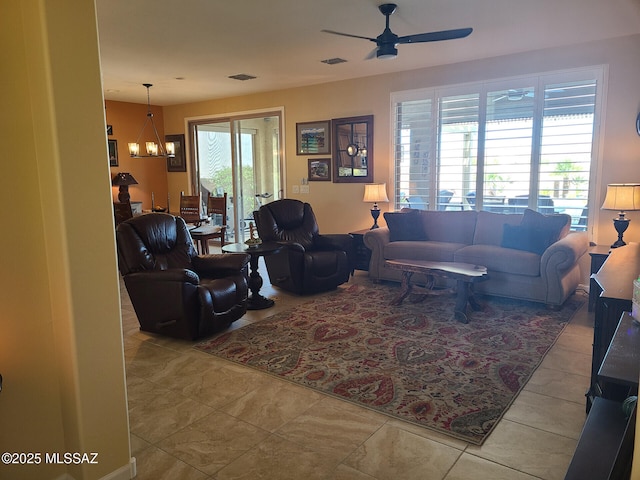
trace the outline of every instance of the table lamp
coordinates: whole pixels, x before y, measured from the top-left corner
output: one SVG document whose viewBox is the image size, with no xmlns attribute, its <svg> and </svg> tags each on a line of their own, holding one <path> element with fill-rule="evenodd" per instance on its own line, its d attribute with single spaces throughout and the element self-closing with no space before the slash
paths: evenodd
<svg viewBox="0 0 640 480">
<path fill-rule="evenodd" d="M 374 222 L 371 230 L 378 228 L 377 220 L 380 214 L 380 210 L 376 202 L 389 202 L 386 192 L 386 183 L 379 183 L 377 184 L 365 184 L 365 188 L 363 202 L 373 203 L 374 204 L 371 212 Z"/>
<path fill-rule="evenodd" d="M 619 211 L 619 216 L 613 219 L 614 226 L 618 234 L 618 240 L 611 245 L 611 249 L 627 245 L 623 240 L 623 233 L 627 230 L 630 220 L 625 217 L 625 211 L 633 211 L 640 210 L 640 184 L 608 184 L 605 199 L 601 209 L 606 210 L 612 210 Z"/>
<path fill-rule="evenodd" d="M 115 175 L 112 179 L 112 186 L 119 186 L 118 200 L 122 203 L 130 203 L 130 195 L 128 189 L 129 185 L 139 184 L 135 179 L 130 173 L 124 172 L 120 172 Z"/>
</svg>

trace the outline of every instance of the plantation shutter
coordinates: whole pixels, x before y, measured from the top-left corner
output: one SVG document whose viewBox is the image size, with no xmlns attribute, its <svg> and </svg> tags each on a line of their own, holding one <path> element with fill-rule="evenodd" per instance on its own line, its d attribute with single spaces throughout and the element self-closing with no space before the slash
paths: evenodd
<svg viewBox="0 0 640 480">
<path fill-rule="evenodd" d="M 396 184 L 394 201 L 398 209 L 405 207 L 427 210 L 430 204 L 429 199 L 433 189 L 432 184 L 437 177 L 432 173 L 433 151 L 435 144 L 433 113 L 433 102 L 431 98 L 426 98 L 421 100 L 403 102 L 396 104 L 395 115 L 395 168 Z"/>
<path fill-rule="evenodd" d="M 394 200 L 396 209 L 404 207 L 435 210 L 456 210 L 473 209 L 504 213 L 521 213 L 527 207 L 544 213 L 567 213 L 571 215 L 574 229 L 585 230 L 587 226 L 591 172 L 594 168 L 592 160 L 595 140 L 596 116 L 598 103 L 597 90 L 603 76 L 602 67 L 569 72 L 398 93 L 392 95 L 394 122 L 395 193 Z"/>
</svg>

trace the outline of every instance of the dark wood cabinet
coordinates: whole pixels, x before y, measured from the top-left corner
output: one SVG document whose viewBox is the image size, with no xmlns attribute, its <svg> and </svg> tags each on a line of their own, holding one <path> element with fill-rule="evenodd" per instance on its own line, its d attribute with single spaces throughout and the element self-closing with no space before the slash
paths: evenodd
<svg viewBox="0 0 640 480">
<path fill-rule="evenodd" d="M 593 351 L 590 386 L 587 396 L 587 409 L 588 415 L 575 452 L 564 480 L 628 480 L 630 476 L 635 438 L 636 410 L 635 404 L 630 412 L 622 406 L 627 397 L 637 395 L 640 372 L 640 325 L 630 316 L 633 294 L 633 282 L 640 272 L 640 244 L 633 243 L 611 250 L 601 267 L 591 276 L 598 293 L 595 303 Z"/>
<path fill-rule="evenodd" d="M 371 250 L 365 246 L 363 239 L 365 233 L 369 231 L 368 229 L 351 232 L 349 233 L 354 239 L 354 243 L 356 259 L 356 263 L 355 268 L 361 270 L 368 271 L 371 257 Z"/>
<path fill-rule="evenodd" d="M 591 277 L 595 282 L 600 292 L 595 305 L 593 350 L 590 387 L 587 393 L 587 411 L 589 410 L 595 397 L 602 395 L 602 389 L 597 377 L 602 362 L 613 337 L 623 312 L 631 311 L 633 291 L 633 280 L 637 278 L 640 271 L 640 244 L 632 243 L 625 246 L 613 249 L 599 270 Z"/>
<path fill-rule="evenodd" d="M 598 372 L 598 381 L 602 391 L 602 396 L 595 396 L 566 476 L 564 480 L 628 480 L 630 476 L 635 438 L 636 406 L 627 409 L 623 408 L 623 402 L 628 396 L 637 395 L 640 370 L 640 326 L 628 312 L 623 312 Z"/>
</svg>

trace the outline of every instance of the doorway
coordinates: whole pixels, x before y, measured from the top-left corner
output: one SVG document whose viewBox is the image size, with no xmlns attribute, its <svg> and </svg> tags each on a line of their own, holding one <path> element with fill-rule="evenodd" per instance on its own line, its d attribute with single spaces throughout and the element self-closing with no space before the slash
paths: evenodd
<svg viewBox="0 0 640 480">
<path fill-rule="evenodd" d="M 197 186 L 203 202 L 211 195 L 220 196 L 227 192 L 227 242 L 243 242 L 249 238 L 250 223 L 253 222 L 253 211 L 264 204 L 282 197 L 283 193 L 281 136 L 282 128 L 282 113 L 277 111 L 249 115 L 227 116 L 220 118 L 210 118 L 189 122 L 189 134 L 194 146 L 192 158 L 193 185 Z"/>
</svg>

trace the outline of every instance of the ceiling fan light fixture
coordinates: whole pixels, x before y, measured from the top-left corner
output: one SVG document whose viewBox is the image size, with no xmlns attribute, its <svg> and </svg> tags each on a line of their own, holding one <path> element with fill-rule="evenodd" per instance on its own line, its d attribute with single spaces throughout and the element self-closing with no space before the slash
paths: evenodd
<svg viewBox="0 0 640 480">
<path fill-rule="evenodd" d="M 398 50 L 394 47 L 396 46 L 392 46 L 386 45 L 388 46 L 382 46 L 378 48 L 376 55 L 378 59 L 391 59 L 396 58 L 398 54 Z"/>
</svg>

